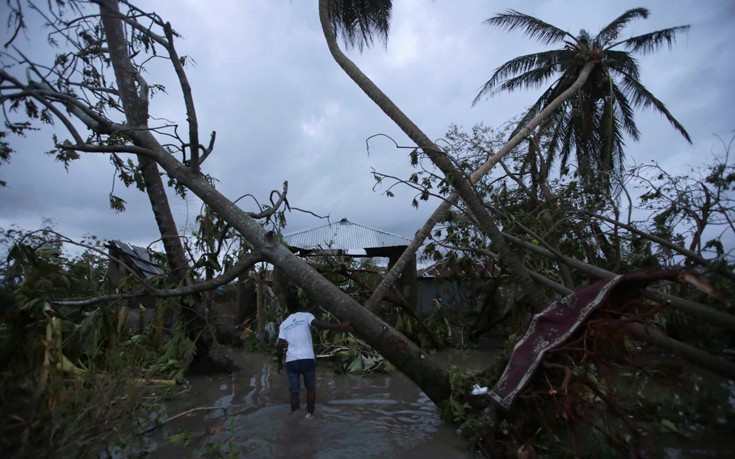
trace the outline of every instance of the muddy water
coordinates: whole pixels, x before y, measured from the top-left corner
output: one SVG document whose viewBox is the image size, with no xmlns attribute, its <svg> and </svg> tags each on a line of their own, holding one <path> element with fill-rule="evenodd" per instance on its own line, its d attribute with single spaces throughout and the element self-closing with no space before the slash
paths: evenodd
<svg viewBox="0 0 735 459">
<path fill-rule="evenodd" d="M 271 355 L 233 350 L 229 355 L 241 369 L 229 375 L 196 376 L 189 378 L 189 388 L 177 397 L 166 402 L 161 411 L 152 417 L 158 422 L 165 421 L 161 427 L 146 435 L 141 444 L 133 446 L 116 457 L 185 458 L 381 458 L 468 458 L 473 456 L 456 432 L 456 426 L 441 421 L 432 402 L 402 374 L 359 376 L 335 374 L 328 362 L 319 360 L 317 364 L 317 400 L 315 417 L 305 419 L 305 408 L 291 414 L 286 376 L 277 374 Z M 648 434 L 647 457 L 668 459 L 735 457 L 735 440 L 731 427 L 735 422 L 735 382 L 705 375 L 701 371 L 690 374 L 696 391 L 712 392 L 710 409 L 717 422 L 704 429 L 693 424 L 683 437 L 650 425 Z M 476 370 L 493 364 L 500 351 L 486 348 L 481 351 L 443 351 L 433 357 L 443 365 Z M 687 402 L 672 394 L 660 395 L 685 410 Z"/>
<path fill-rule="evenodd" d="M 328 362 L 317 361 L 317 403 L 314 417 L 307 420 L 304 406 L 298 411 L 291 414 L 286 376 L 278 374 L 270 355 L 232 351 L 231 356 L 242 369 L 229 375 L 190 377 L 190 390 L 167 403 L 157 419 L 164 420 L 178 414 L 190 412 L 168 422 L 148 435 L 142 448 L 151 457 L 160 457 L 335 458 L 429 458 L 466 458 L 471 456 L 453 426 L 440 419 L 432 402 L 402 374 L 359 376 L 334 374 Z M 301 399 L 303 406 L 305 394 L 302 390 Z"/>
</svg>

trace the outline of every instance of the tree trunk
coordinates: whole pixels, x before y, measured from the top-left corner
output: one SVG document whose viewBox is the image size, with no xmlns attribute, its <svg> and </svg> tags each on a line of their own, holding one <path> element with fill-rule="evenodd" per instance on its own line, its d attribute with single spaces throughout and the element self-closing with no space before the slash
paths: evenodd
<svg viewBox="0 0 735 459">
<path fill-rule="evenodd" d="M 655 330 L 654 328 L 635 323 L 628 323 L 623 325 L 623 328 L 638 338 L 662 349 L 667 350 L 683 358 L 694 365 L 708 370 L 732 380 L 735 379 L 735 363 L 723 359 L 708 353 L 697 348 L 669 337 Z"/>
<path fill-rule="evenodd" d="M 648 288 L 641 293 L 646 298 L 669 302 L 672 308 L 710 322 L 715 325 L 735 331 L 735 316 L 718 310 L 714 308 L 666 293 Z M 589 263 L 552 253 L 547 249 L 531 243 L 510 234 L 505 234 L 506 238 L 534 253 L 548 258 L 558 260 L 577 270 L 602 279 L 614 277 L 618 274 Z"/>
<path fill-rule="evenodd" d="M 256 283 L 256 336 L 262 341 L 266 341 L 265 328 L 265 301 L 264 294 L 265 296 L 264 281 L 264 272 L 257 272 Z"/>
<path fill-rule="evenodd" d="M 482 167 L 468 180 L 433 142 L 339 49 L 335 33 L 330 24 L 328 9 L 328 0 L 319 0 L 319 14 L 323 32 L 331 54 L 335 60 L 345 72 L 376 105 L 403 130 L 445 175 L 445 179 L 453 186 L 457 194 L 449 198 L 455 200 L 460 196 L 479 224 L 480 229 L 488 235 L 496 246 L 502 261 L 527 296 L 534 309 L 541 310 L 549 301 L 526 270 L 521 259 L 507 244 L 493 218 L 472 186 L 472 183 L 484 174 L 527 135 L 540 122 L 581 87 L 594 67 L 594 63 L 586 63 L 574 84 L 544 109 L 533 121 L 535 126 L 530 123 L 503 147 L 503 153 L 498 153 Z M 407 249 L 394 268 L 398 273 L 388 272 L 391 284 L 395 282 L 411 255 Z M 386 294 L 389 286 L 380 284 L 368 304 L 372 307 L 381 299 L 376 296 Z M 437 210 L 430 220 L 436 222 L 444 210 Z M 430 223 L 428 221 L 422 230 L 424 239 L 430 230 L 424 231 Z M 420 244 L 411 244 L 410 248 L 417 248 Z"/>
<path fill-rule="evenodd" d="M 256 317 L 257 313 L 257 296 L 249 281 L 249 273 L 252 271 L 248 271 L 238 277 L 237 286 L 237 305 L 236 322 L 238 326 L 243 324 L 248 318 Z"/>
<path fill-rule="evenodd" d="M 356 334 L 372 347 L 421 388 L 432 401 L 438 404 L 448 399 L 451 393 L 448 372 L 434 361 L 414 343 L 368 311 L 321 275 L 304 261 L 295 255 L 270 232 L 266 231 L 258 222 L 217 190 L 200 174 L 196 174 L 176 159 L 158 142 L 149 130 L 134 130 L 129 133 L 139 152 L 144 152 L 152 158 L 173 178 L 196 195 L 234 229 L 252 244 L 254 250 L 260 253 L 265 260 L 280 269 L 312 298 L 341 321 L 350 321 Z"/>
<path fill-rule="evenodd" d="M 132 64 L 117 2 L 113 0 L 99 0 L 99 4 L 102 24 L 104 29 L 112 64 L 128 126 L 139 129 L 148 129 L 148 93 L 145 82 Z M 156 161 L 144 155 L 137 155 L 144 181 L 145 187 L 159 230 L 171 273 L 171 281 L 176 285 L 189 284 L 189 266 L 170 207 L 168 198 Z M 197 345 L 196 359 L 210 360 L 217 366 L 229 367 L 232 362 L 216 349 L 216 342 L 206 325 L 200 299 L 189 300 L 190 304 L 184 304 L 180 306 L 187 324 L 188 335 Z"/>
</svg>

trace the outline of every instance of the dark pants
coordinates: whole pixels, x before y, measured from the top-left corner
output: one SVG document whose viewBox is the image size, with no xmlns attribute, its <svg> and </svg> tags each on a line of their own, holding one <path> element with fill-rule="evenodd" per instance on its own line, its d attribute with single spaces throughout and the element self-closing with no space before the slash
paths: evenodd
<svg viewBox="0 0 735 459">
<path fill-rule="evenodd" d="M 314 359 L 303 359 L 289 362 L 286 362 L 285 366 L 289 382 L 290 391 L 292 394 L 300 392 L 301 378 L 303 375 L 304 385 L 307 389 L 314 389 L 316 385 L 316 367 Z"/>
</svg>

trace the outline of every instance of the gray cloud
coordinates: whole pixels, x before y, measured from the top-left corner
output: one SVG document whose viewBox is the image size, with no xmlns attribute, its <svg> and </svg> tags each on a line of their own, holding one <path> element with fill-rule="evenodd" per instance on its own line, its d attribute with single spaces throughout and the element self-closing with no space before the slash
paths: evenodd
<svg viewBox="0 0 735 459">
<path fill-rule="evenodd" d="M 178 51 L 195 59 L 189 70 L 203 136 L 217 130 L 217 148 L 203 169 L 218 179 L 218 189 L 233 199 L 249 192 L 265 203 L 271 190 L 289 180 L 291 204 L 337 219 L 343 218 L 409 237 L 421 226 L 434 206 L 423 204 L 419 211 L 410 206 L 414 191 L 400 187 L 397 198 L 385 198 L 385 187 L 375 189 L 371 169 L 405 178 L 411 171 L 407 150 L 397 149 L 385 137 L 372 140 L 369 155 L 364 141 L 370 136 L 382 132 L 403 146 L 411 143 L 377 107 L 353 84 L 331 58 L 322 37 L 315 2 L 217 2 L 217 10 L 209 3 L 191 0 L 180 2 L 156 2 L 156 8 L 182 35 Z M 517 32 L 508 33 L 482 25 L 482 21 L 510 6 L 576 33 L 580 28 L 597 29 L 639 2 L 548 1 L 539 3 L 505 4 L 496 1 L 396 2 L 388 46 L 347 53 L 431 138 L 440 139 L 451 122 L 469 128 L 478 122 L 497 127 L 525 109 L 539 93 L 531 91 L 496 96 L 471 108 L 471 101 L 494 69 L 513 56 L 545 49 Z M 728 137 L 735 126 L 732 108 L 733 41 L 735 12 L 729 0 L 674 2 L 646 1 L 652 16 L 628 29 L 633 34 L 689 23 L 693 27 L 671 50 L 640 57 L 644 83 L 688 129 L 695 143 L 690 147 L 661 116 L 640 112 L 641 142 L 628 142 L 628 158 L 636 164 L 656 159 L 679 169 L 699 162 L 715 142 L 712 133 Z M 42 217 L 52 218 L 59 230 L 75 238 L 87 233 L 144 244 L 158 237 L 145 196 L 135 190 L 116 189 L 128 200 L 129 211 L 119 216 L 106 206 L 114 172 L 105 158 L 82 158 L 66 174 L 61 165 L 39 153 L 50 148 L 50 134 L 17 141 L 28 148 L 0 167 L 0 177 L 11 184 L 0 192 L 0 228 L 15 223 L 29 228 L 39 225 Z M 147 78 L 167 85 L 168 95 L 157 95 L 150 105 L 154 115 L 184 125 L 185 115 L 172 71 L 162 61 L 151 68 Z M 174 201 L 179 225 L 190 232 L 199 204 L 193 196 L 188 202 Z M 323 224 L 310 216 L 292 212 L 287 232 Z M 251 199 L 240 202 L 248 211 L 255 208 Z"/>
</svg>

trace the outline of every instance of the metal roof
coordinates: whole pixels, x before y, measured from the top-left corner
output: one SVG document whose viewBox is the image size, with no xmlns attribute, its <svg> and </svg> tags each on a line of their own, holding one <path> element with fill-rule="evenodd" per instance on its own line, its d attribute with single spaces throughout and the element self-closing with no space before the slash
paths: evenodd
<svg viewBox="0 0 735 459">
<path fill-rule="evenodd" d="M 125 255 L 143 275 L 147 279 L 155 276 L 164 274 L 163 268 L 156 262 L 152 258 L 147 249 L 122 242 L 118 240 L 111 240 L 108 245 L 113 245 Z"/>
<path fill-rule="evenodd" d="M 485 263 L 475 262 L 468 267 L 451 266 L 446 258 L 432 265 L 418 271 L 417 277 L 422 278 L 437 278 L 466 277 L 468 274 L 467 269 L 473 271 L 476 276 L 483 278 L 490 279 L 499 275 L 497 266 L 490 260 L 485 261 Z"/>
<path fill-rule="evenodd" d="M 375 229 L 362 225 L 350 222 L 345 217 L 338 222 L 325 225 L 306 230 L 296 232 L 283 236 L 285 241 L 290 247 L 303 250 L 323 249 L 328 250 L 343 250 L 349 253 L 356 250 L 407 246 L 411 240 L 404 237 Z"/>
</svg>

